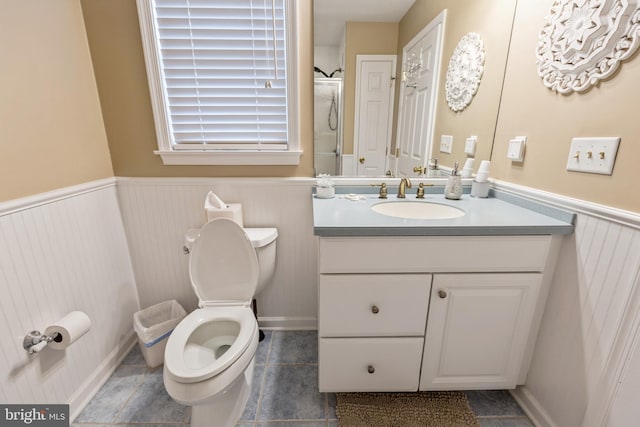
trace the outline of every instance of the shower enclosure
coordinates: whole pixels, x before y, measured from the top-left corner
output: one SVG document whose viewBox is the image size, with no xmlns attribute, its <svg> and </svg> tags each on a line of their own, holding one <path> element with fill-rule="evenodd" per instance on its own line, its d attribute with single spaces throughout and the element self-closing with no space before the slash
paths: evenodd
<svg viewBox="0 0 640 427">
<path fill-rule="evenodd" d="M 329 174 L 335 176 L 341 174 L 340 161 L 342 146 L 342 99 L 343 83 L 341 78 L 314 78 L 314 166 L 316 175 L 321 174 Z"/>
</svg>

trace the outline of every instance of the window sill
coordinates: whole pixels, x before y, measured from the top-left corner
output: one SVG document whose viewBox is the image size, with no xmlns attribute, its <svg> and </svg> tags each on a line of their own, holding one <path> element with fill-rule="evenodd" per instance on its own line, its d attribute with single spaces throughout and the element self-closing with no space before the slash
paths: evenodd
<svg viewBox="0 0 640 427">
<path fill-rule="evenodd" d="M 154 153 L 161 156 L 164 165 L 299 165 L 302 151 L 285 151 L 265 152 L 261 151 L 251 152 L 228 152 L 184 151 L 154 151 Z"/>
</svg>

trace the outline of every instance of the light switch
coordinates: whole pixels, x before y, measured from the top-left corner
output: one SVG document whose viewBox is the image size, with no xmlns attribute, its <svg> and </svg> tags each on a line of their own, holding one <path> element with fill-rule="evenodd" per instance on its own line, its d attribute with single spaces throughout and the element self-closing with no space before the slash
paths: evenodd
<svg viewBox="0 0 640 427">
<path fill-rule="evenodd" d="M 614 164 L 620 140 L 620 137 L 585 137 L 583 138 L 573 138 L 569 152 L 568 160 L 566 169 L 572 171 L 610 175 L 612 174 Z"/>
<path fill-rule="evenodd" d="M 472 156 L 474 157 L 477 143 L 478 136 L 471 136 L 465 140 L 465 154 Z"/>
<path fill-rule="evenodd" d="M 440 152 L 445 153 L 451 154 L 452 152 L 453 136 L 449 135 L 441 135 L 440 148 Z"/>
<path fill-rule="evenodd" d="M 526 136 L 516 136 L 515 138 L 509 141 L 507 156 L 509 159 L 515 162 L 522 162 L 524 158 L 525 146 L 526 140 Z"/>
</svg>

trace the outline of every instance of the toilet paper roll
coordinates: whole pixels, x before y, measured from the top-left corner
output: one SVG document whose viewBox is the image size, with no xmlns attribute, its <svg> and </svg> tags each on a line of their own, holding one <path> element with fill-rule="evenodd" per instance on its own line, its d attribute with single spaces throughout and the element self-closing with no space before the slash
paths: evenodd
<svg viewBox="0 0 640 427">
<path fill-rule="evenodd" d="M 47 346 L 56 350 L 61 350 L 65 349 L 88 331 L 91 326 L 91 322 L 88 316 L 84 312 L 78 311 L 73 311 L 68 314 L 57 322 L 47 327 L 45 331 L 45 335 L 55 338 Z"/>
</svg>

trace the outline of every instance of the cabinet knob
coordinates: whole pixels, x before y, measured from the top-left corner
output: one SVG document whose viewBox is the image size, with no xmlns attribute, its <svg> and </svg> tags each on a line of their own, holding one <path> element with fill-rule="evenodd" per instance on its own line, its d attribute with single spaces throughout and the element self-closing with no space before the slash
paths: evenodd
<svg viewBox="0 0 640 427">
<path fill-rule="evenodd" d="M 368 365 L 367 370 L 367 371 L 369 374 L 373 374 L 375 372 L 375 368 L 371 365 Z"/>
<path fill-rule="evenodd" d="M 443 290 L 439 290 L 438 292 L 438 296 L 442 299 L 446 298 L 447 297 L 447 293 Z"/>
<path fill-rule="evenodd" d="M 371 311 L 374 315 L 375 314 L 379 313 L 379 309 L 378 306 L 374 305 L 371 307 Z"/>
</svg>

